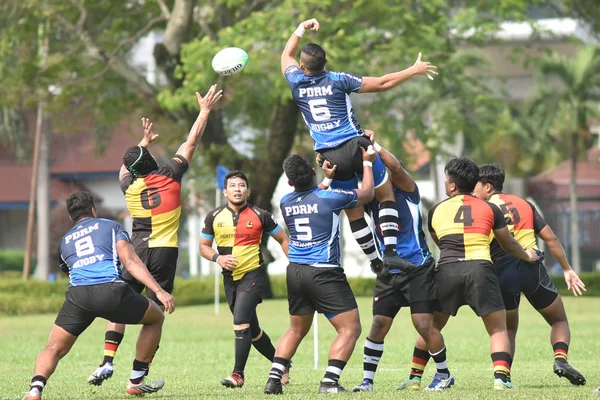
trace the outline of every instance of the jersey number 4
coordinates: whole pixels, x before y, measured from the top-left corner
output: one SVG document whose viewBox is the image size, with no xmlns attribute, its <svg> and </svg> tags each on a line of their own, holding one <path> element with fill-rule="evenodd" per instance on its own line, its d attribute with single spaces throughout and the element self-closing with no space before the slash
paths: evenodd
<svg viewBox="0 0 600 400">
<path fill-rule="evenodd" d="M 461 223 L 465 226 L 472 226 L 474 222 L 474 220 L 472 217 L 472 211 L 471 206 L 460 206 L 458 209 L 456 214 L 454 218 L 454 222 L 457 223 Z"/>
<path fill-rule="evenodd" d="M 308 241 L 312 240 L 313 236 L 311 227 L 309 225 L 310 222 L 308 217 L 304 218 L 299 218 L 295 219 L 294 224 L 295 222 L 296 239 L 304 241 Z"/>
<path fill-rule="evenodd" d="M 313 119 L 317 122 L 331 120 L 331 114 L 329 108 L 327 107 L 327 103 L 326 99 L 313 99 L 308 102 Z"/>
</svg>

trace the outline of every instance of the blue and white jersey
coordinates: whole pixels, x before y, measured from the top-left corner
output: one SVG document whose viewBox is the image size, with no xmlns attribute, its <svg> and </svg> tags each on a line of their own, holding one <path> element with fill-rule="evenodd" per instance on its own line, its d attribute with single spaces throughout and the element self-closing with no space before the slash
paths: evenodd
<svg viewBox="0 0 600 400">
<path fill-rule="evenodd" d="M 429 262 L 431 258 L 431 254 L 428 248 L 423 228 L 421 200 L 419 191 L 416 185 L 414 192 L 406 192 L 394 187 L 394 191 L 396 206 L 399 216 L 399 228 L 397 238 L 396 252 L 402 258 L 412 263 L 417 266 L 421 266 Z M 385 247 L 382 233 L 379 228 L 379 203 L 374 199 L 367 207 L 370 216 L 377 227 L 375 234 L 376 240 L 381 253 L 383 254 Z M 399 273 L 402 271 L 398 270 L 390 270 L 390 273 Z"/>
<path fill-rule="evenodd" d="M 130 241 L 130 237 L 121 224 L 111 220 L 98 218 L 88 218 L 80 221 L 70 230 L 64 236 L 59 247 L 59 255 L 61 259 L 60 269 L 69 272 L 70 286 L 79 286 L 94 285 L 112 282 L 123 282 L 121 275 L 121 263 L 118 257 L 116 247 L 117 242 L 123 240 Z"/>
<path fill-rule="evenodd" d="M 318 75 L 305 75 L 299 67 L 292 65 L 287 68 L 284 75 L 292 91 L 293 97 L 300 109 L 306 124 L 315 143 L 314 149 L 318 150 L 336 147 L 355 137 L 363 135 L 363 131 L 355 118 L 349 94 L 360 90 L 363 78 L 353 74 L 342 72 L 324 72 Z"/>
<path fill-rule="evenodd" d="M 325 190 L 315 187 L 304 191 L 295 191 L 286 195 L 282 198 L 280 206 L 284 219 L 289 231 L 289 252 L 288 257 L 290 262 L 320 267 L 340 267 L 339 216 L 341 210 L 354 207 L 359 197 L 355 191 L 337 190 Z"/>
</svg>

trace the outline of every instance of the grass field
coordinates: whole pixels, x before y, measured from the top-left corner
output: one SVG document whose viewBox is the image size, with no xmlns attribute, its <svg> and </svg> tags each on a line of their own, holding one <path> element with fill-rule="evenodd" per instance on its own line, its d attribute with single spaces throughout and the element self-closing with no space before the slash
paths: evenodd
<svg viewBox="0 0 600 400">
<path fill-rule="evenodd" d="M 481 321 L 467 308 L 461 309 L 458 317 L 450 320 L 445 332 L 449 366 L 456 379 L 456 385 L 444 393 L 398 392 L 394 388 L 405 379 L 409 370 L 415 333 L 405 309 L 398 315 L 395 325 L 386 340 L 385 351 L 376 376 L 375 393 L 337 395 L 364 398 L 391 399 L 395 398 L 492 399 L 499 398 L 522 399 L 588 399 L 597 397 L 590 392 L 600 384 L 600 342 L 598 338 L 600 322 L 600 298 L 567 298 L 565 302 L 572 329 L 572 342 L 569 361 L 587 377 L 588 386 L 573 388 L 566 379 L 559 379 L 552 372 L 552 351 L 549 341 L 549 328 L 541 317 L 525 302 L 522 308 L 521 324 L 517 344 L 517 357 L 513 366 L 513 381 L 519 389 L 509 392 L 493 392 L 491 363 L 488 351 L 489 341 Z M 219 381 L 231 371 L 233 364 L 233 336 L 230 316 L 225 305 L 221 305 L 221 315 L 215 318 L 212 306 L 182 307 L 167 318 L 163 334 L 163 339 L 150 376 L 166 380 L 166 387 L 158 394 L 148 395 L 149 399 L 250 398 L 265 397 L 262 392 L 271 364 L 252 349 L 246 372 L 246 384 L 242 389 L 234 390 L 221 387 Z M 138 326 L 129 328 L 117 355 L 115 376 L 100 387 L 92 387 L 85 381 L 101 359 L 105 321 L 97 320 L 80 338 L 71 352 L 62 360 L 44 392 L 44 399 L 120 399 L 131 398 L 123 391 L 130 372 Z M 19 317 L 0 317 L 0 399 L 19 399 L 27 389 L 37 354 L 44 345 L 55 315 L 40 315 Z M 324 318 L 319 318 L 319 355 L 321 362 L 318 370 L 313 370 L 313 348 L 312 331 L 307 337 L 296 355 L 291 373 L 291 383 L 285 392 L 285 398 L 294 399 L 314 398 L 326 365 L 328 347 L 334 335 L 333 329 Z M 362 311 L 363 334 L 342 376 L 341 383 L 350 388 L 362 380 L 362 345 L 371 323 L 370 298 L 361 298 L 358 305 Z M 275 300 L 259 305 L 259 318 L 263 327 L 276 341 L 287 327 L 287 305 L 285 301 Z M 424 374 L 427 384 L 436 370 L 431 362 Z"/>
</svg>

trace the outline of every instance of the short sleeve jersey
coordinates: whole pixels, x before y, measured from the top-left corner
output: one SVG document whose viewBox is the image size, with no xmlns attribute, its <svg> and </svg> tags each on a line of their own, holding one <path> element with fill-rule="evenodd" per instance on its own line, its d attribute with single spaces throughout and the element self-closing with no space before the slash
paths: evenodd
<svg viewBox="0 0 600 400">
<path fill-rule="evenodd" d="M 188 161 L 183 157 L 177 154 L 156 171 L 148 175 L 135 178 L 130 174 L 126 174 L 121 181 L 121 188 L 124 193 L 128 209 L 133 219 L 132 242 L 136 251 L 147 248 L 168 247 L 178 247 L 178 233 L 181 211 L 181 180 L 188 167 Z"/>
<path fill-rule="evenodd" d="M 318 75 L 305 75 L 301 69 L 293 65 L 287 68 L 284 75 L 292 92 L 293 97 L 299 107 L 305 122 L 315 143 L 314 149 L 319 150 L 333 148 L 338 146 L 357 136 L 362 136 L 363 131 L 354 116 L 354 112 L 350 98 L 350 93 L 359 91 L 361 87 L 363 78 L 353 74 L 342 72 L 324 72 Z"/>
<path fill-rule="evenodd" d="M 340 267 L 339 216 L 341 210 L 354 207 L 359 197 L 355 191 L 339 190 L 323 190 L 317 187 L 303 191 L 295 191 L 284 196 L 281 201 L 280 206 L 283 217 L 288 228 L 290 237 L 288 258 L 290 262 L 320 267 Z"/>
<path fill-rule="evenodd" d="M 205 219 L 201 235 L 202 238 L 216 241 L 218 254 L 235 256 L 238 263 L 232 274 L 234 280 L 239 280 L 247 273 L 260 267 L 263 263 L 260 247 L 264 232 L 270 235 L 276 234 L 281 228 L 271 213 L 254 206 L 246 205 L 236 212 L 227 206 L 218 208 L 210 211 Z M 232 272 L 224 270 L 225 275 Z"/>
<path fill-rule="evenodd" d="M 510 194 L 499 193 L 491 196 L 489 202 L 498 206 L 505 216 L 509 230 L 514 237 L 524 249 L 532 248 L 537 250 L 536 236 L 547 224 L 543 217 L 539 213 L 533 204 L 518 196 Z M 505 255 L 506 253 L 499 244 L 495 237 L 491 244 L 491 255 L 493 261 Z"/>
<path fill-rule="evenodd" d="M 431 255 L 427 245 L 423 227 L 421 199 L 418 187 L 415 184 L 415 190 L 412 192 L 406 192 L 394 187 L 394 192 L 396 207 L 399 219 L 399 226 L 397 238 L 396 252 L 400 257 L 417 266 L 423 265 L 429 262 Z M 376 227 L 375 234 L 380 251 L 383 252 L 385 248 L 384 239 L 379 224 L 379 203 L 374 199 L 368 206 L 368 212 Z M 390 273 L 400 273 L 400 270 L 390 270 Z"/>
<path fill-rule="evenodd" d="M 69 272 L 70 286 L 79 286 L 94 285 L 112 282 L 122 282 L 121 273 L 121 263 L 117 254 L 116 245 L 120 240 L 130 241 L 129 235 L 120 224 L 112 220 L 97 218 L 87 218 L 76 223 L 74 227 L 65 234 L 59 246 L 59 254 L 61 261 L 60 267 L 64 272 Z"/>
<path fill-rule="evenodd" d="M 502 211 L 495 205 L 470 195 L 458 195 L 440 202 L 429 210 L 429 231 L 437 236 L 441 253 L 438 263 L 440 265 L 459 261 L 486 260 L 491 262 L 490 251 L 490 243 L 493 230 L 501 229 L 507 226 Z"/>
</svg>

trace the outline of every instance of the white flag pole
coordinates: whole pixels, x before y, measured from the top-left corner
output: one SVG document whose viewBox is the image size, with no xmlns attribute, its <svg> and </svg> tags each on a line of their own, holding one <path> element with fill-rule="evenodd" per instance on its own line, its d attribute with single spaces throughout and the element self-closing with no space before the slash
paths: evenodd
<svg viewBox="0 0 600 400">
<path fill-rule="evenodd" d="M 319 365 L 318 344 L 318 313 L 316 312 L 314 313 L 313 322 L 313 333 L 314 355 L 314 369 L 318 369 L 319 368 L 318 363 Z"/>
<path fill-rule="evenodd" d="M 215 315 L 219 315 L 219 301 L 220 293 L 219 276 L 220 268 L 219 264 L 215 262 L 214 265 L 214 292 L 215 300 L 214 309 Z M 215 196 L 215 204 L 216 208 L 221 207 L 221 193 L 217 185 Z"/>
</svg>

